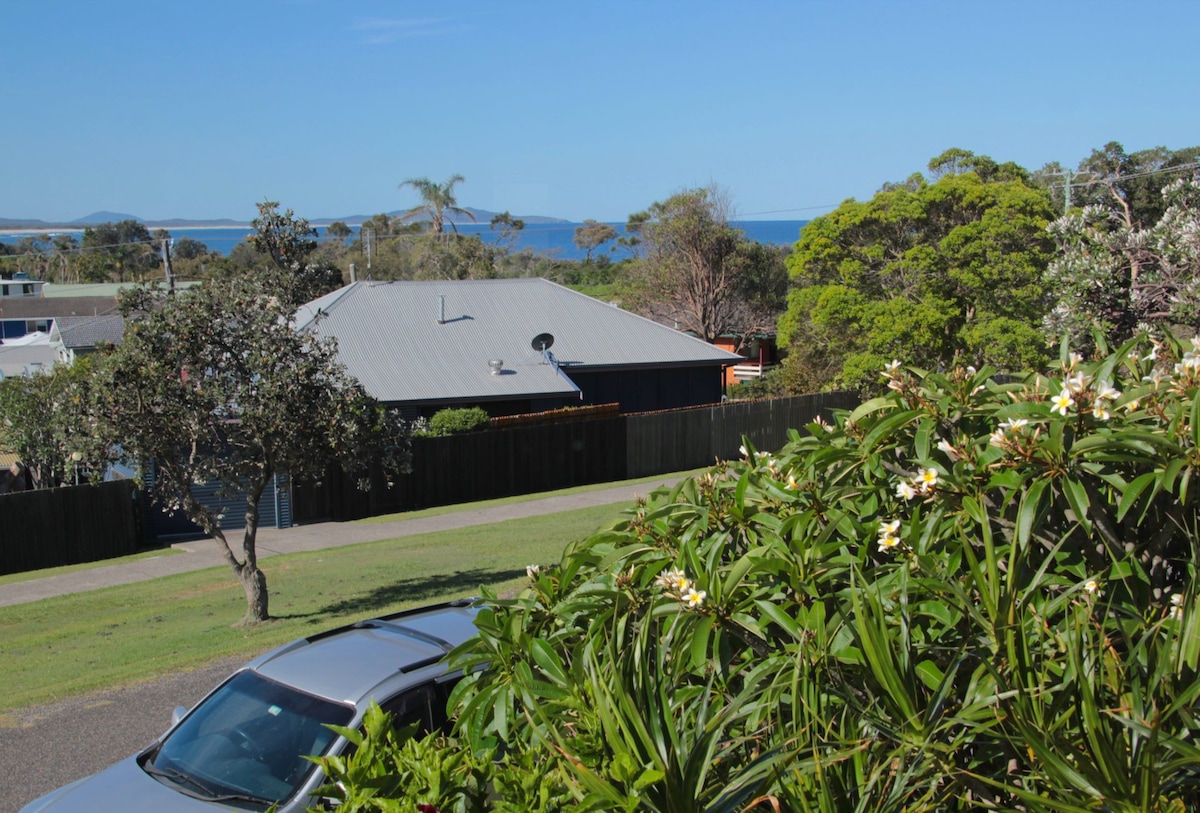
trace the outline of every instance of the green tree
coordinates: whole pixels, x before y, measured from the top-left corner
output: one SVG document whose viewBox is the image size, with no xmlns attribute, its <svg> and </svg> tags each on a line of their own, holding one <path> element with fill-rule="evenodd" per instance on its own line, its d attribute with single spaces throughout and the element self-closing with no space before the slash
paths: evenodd
<svg viewBox="0 0 1200 813">
<path fill-rule="evenodd" d="M 209 254 L 209 250 L 206 244 L 190 237 L 183 237 L 174 241 L 171 250 L 174 258 L 184 260 L 193 260 L 203 258 Z"/>
<path fill-rule="evenodd" d="M 745 249 L 748 243 L 742 232 L 730 224 L 730 201 L 723 191 L 715 187 L 685 190 L 661 202 L 654 203 L 644 215 L 632 215 L 629 222 L 636 223 L 643 256 L 636 260 L 629 274 L 628 299 L 633 308 L 644 315 L 691 332 L 708 342 L 739 327 L 735 324 L 746 263 Z"/>
<path fill-rule="evenodd" d="M 996 169 L 989 182 L 975 172 L 947 173 L 936 183 L 916 182 L 884 190 L 867 202 L 847 201 L 833 212 L 807 223 L 787 263 L 793 281 L 787 312 L 779 321 L 779 342 L 788 348 L 788 375 L 806 389 L 870 384 L 881 366 L 895 358 L 934 370 L 957 363 L 990 364 L 1009 370 L 1029 369 L 1045 358 L 1040 323 L 1049 306 L 1041 281 L 1054 249 L 1046 228 L 1053 215 L 1047 195 L 1010 169 Z"/>
<path fill-rule="evenodd" d="M 98 368 L 91 409 L 107 439 L 131 461 L 155 466 L 154 497 L 166 510 L 180 510 L 217 541 L 222 554 L 246 592 L 246 624 L 270 618 L 265 573 L 259 568 L 256 547 L 258 507 L 265 487 L 276 474 L 300 478 L 323 475 L 328 464 L 336 461 L 349 471 L 358 471 L 382 449 L 395 466 L 405 463 L 407 431 L 364 392 L 337 361 L 335 344 L 308 331 L 298 332 L 291 327 L 292 307 L 274 290 L 250 276 L 223 281 L 212 280 L 166 299 L 140 288 L 124 297 L 121 305 L 131 319 L 123 344 Z M 235 553 L 218 514 L 194 497 L 192 485 L 205 482 L 218 483 L 222 492 L 245 494 L 247 508 L 239 553 Z"/>
<path fill-rule="evenodd" d="M 333 240 L 344 241 L 353 235 L 353 231 L 344 221 L 334 221 L 327 226 L 326 231 L 326 238 Z"/>
<path fill-rule="evenodd" d="M 424 216 L 429 221 L 429 232 L 439 238 L 443 237 L 447 220 L 447 213 L 465 217 L 474 222 L 475 216 L 468 210 L 458 207 L 454 189 L 457 184 L 466 181 L 462 175 L 456 173 L 440 185 L 426 177 L 412 178 L 402 182 L 398 188 L 410 187 L 416 191 L 421 199 L 421 203 L 404 212 L 400 217 L 401 222 Z M 452 219 L 450 222 L 451 228 L 457 231 Z"/>
<path fill-rule="evenodd" d="M 1195 177 L 1200 156 L 1200 146 L 1175 150 L 1159 147 L 1128 153 L 1120 143 L 1113 141 L 1098 149 L 1094 149 L 1089 157 L 1080 162 L 1076 176 L 1082 185 L 1074 200 L 1076 206 L 1096 205 L 1103 207 L 1121 219 L 1128 228 L 1145 229 L 1162 219 L 1167 204 L 1162 193 L 1166 186 L 1182 177 Z"/>
<path fill-rule="evenodd" d="M 86 228 L 82 237 L 79 263 L 82 279 L 94 282 L 104 282 L 114 279 L 118 282 L 144 282 L 160 269 L 159 246 L 145 225 L 135 220 L 125 220 L 114 223 L 105 223 Z"/>
<path fill-rule="evenodd" d="M 624 229 L 625 234 L 618 238 L 617 243 L 619 247 L 625 249 L 631 258 L 638 258 L 641 254 L 641 229 L 650 218 L 650 213 L 644 211 L 631 214 L 627 219 Z"/>
<path fill-rule="evenodd" d="M 1049 227 L 1061 250 L 1048 270 L 1047 283 L 1056 304 L 1046 319 L 1046 330 L 1052 335 L 1068 334 L 1079 348 L 1091 346 L 1093 331 L 1097 331 L 1111 343 L 1127 340 L 1146 327 L 1168 330 L 1184 327 L 1189 334 L 1200 330 L 1200 241 L 1200 182 L 1183 177 L 1162 189 L 1161 218 L 1143 227 L 1138 225 L 1131 206 L 1089 205 L 1056 221 Z"/>
<path fill-rule="evenodd" d="M 84 357 L 69 365 L 56 365 L 52 369 L 29 376 L 17 376 L 0 379 L 0 448 L 15 453 L 28 472 L 30 488 L 51 488 L 74 480 L 80 471 L 101 475 L 110 456 L 106 446 L 93 430 L 94 421 L 86 410 L 92 383 L 92 357 Z"/>
<path fill-rule="evenodd" d="M 497 258 L 504 253 L 503 247 L 487 244 L 476 235 L 455 235 L 440 239 L 431 235 L 408 243 L 415 266 L 414 279 L 488 279 L 497 277 Z"/>
<path fill-rule="evenodd" d="M 617 239 L 619 233 L 613 226 L 590 219 L 585 219 L 581 225 L 574 229 L 573 242 L 576 247 L 586 252 L 586 262 L 590 263 L 592 259 L 592 253 L 603 244 Z"/>
<path fill-rule="evenodd" d="M 314 256 L 318 248 L 317 231 L 304 218 L 296 218 L 291 208 L 279 213 L 277 201 L 265 201 L 257 205 L 259 216 L 250 222 L 256 231 L 247 238 L 250 245 L 261 255 L 270 260 L 269 274 L 271 279 L 267 284 L 274 288 L 293 308 L 335 290 L 342 285 L 342 273 L 330 262 Z"/>
<path fill-rule="evenodd" d="M 491 230 L 499 233 L 499 243 L 507 250 L 511 250 L 525 226 L 524 220 L 512 216 L 509 212 L 504 212 L 493 216 L 489 224 Z"/>
</svg>

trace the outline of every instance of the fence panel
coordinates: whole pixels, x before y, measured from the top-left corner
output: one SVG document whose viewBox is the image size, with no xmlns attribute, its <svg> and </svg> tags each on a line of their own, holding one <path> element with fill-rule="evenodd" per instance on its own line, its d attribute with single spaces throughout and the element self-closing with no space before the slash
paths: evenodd
<svg viewBox="0 0 1200 813">
<path fill-rule="evenodd" d="M 132 481 L 123 480 L 99 484 L 37 490 L 0 496 L 0 574 L 5 574 L 100 560 L 134 553 L 142 547 L 141 498 Z"/>
<path fill-rule="evenodd" d="M 413 442 L 413 473 L 396 477 L 391 488 L 377 470 L 373 476 L 371 492 L 357 492 L 351 479 L 332 471 L 322 487 L 302 486 L 293 493 L 296 518 L 317 519 L 313 505 L 325 507 L 329 518 L 343 520 L 435 506 L 462 503 L 706 467 L 719 459 L 735 459 L 745 436 L 761 451 L 776 451 L 786 442 L 788 429 L 802 427 L 818 415 L 828 418 L 832 409 L 856 407 L 859 398 L 852 393 L 830 393 L 678 410 L 553 423 L 521 425 L 438 438 L 416 438 Z"/>
</svg>

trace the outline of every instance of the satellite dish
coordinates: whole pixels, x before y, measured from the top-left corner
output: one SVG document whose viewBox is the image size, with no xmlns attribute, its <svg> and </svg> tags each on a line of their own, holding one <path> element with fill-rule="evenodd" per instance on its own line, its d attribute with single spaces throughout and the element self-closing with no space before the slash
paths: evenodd
<svg viewBox="0 0 1200 813">
<path fill-rule="evenodd" d="M 549 333 L 541 333 L 534 337 L 531 343 L 532 348 L 540 352 L 544 352 L 550 348 L 554 342 L 554 336 Z"/>
</svg>

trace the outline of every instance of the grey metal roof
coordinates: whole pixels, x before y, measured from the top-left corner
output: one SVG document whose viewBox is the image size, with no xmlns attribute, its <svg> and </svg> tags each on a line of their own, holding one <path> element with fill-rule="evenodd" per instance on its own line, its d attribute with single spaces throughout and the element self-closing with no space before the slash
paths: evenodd
<svg viewBox="0 0 1200 813">
<path fill-rule="evenodd" d="M 118 344 L 122 341 L 125 327 L 124 318 L 118 315 L 60 317 L 56 318 L 51 329 L 51 343 L 59 342 L 64 346 L 70 348 L 92 348 L 100 344 Z"/>
<path fill-rule="evenodd" d="M 117 303 L 115 297 L 95 296 L 77 296 L 73 297 L 47 298 L 43 297 L 11 298 L 0 300 L 0 318 L 17 318 L 21 319 L 50 318 L 69 316 L 95 316 L 116 313 Z"/>
<path fill-rule="evenodd" d="M 573 370 L 725 365 L 739 362 L 740 357 L 675 330 L 542 279 L 501 280 L 356 282 L 302 307 L 296 317 L 297 328 L 312 327 L 319 335 L 336 337 L 342 362 L 373 396 L 384 402 L 417 402 L 468 399 L 488 400 L 578 393 L 569 376 Z M 551 351 L 561 370 L 556 370 L 530 342 L 543 332 L 555 336 Z M 492 375 L 489 360 L 503 360 L 502 374 Z"/>
</svg>

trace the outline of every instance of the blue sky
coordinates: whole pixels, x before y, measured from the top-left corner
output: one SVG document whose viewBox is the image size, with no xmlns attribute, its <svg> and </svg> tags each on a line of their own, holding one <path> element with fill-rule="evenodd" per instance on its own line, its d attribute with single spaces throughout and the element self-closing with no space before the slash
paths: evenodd
<svg viewBox="0 0 1200 813">
<path fill-rule="evenodd" d="M 523 215 L 618 221 L 683 188 L 717 183 L 728 191 L 741 217 L 804 220 L 922 170 L 930 158 L 952 145 L 1035 169 L 1051 159 L 1074 165 L 1094 148 L 1116 139 L 1130 151 L 1160 145 L 1175 149 L 1200 143 L 1200 60 L 1195 56 L 1200 4 L 1191 0 L 990 2 L 843 0 L 680 2 L 648 0 L 417 3 L 406 0 L 208 0 L 196 3 L 77 0 L 4 0 L 0 19 L 0 217 L 69 220 L 103 209 L 149 218 L 252 218 L 256 200 L 273 199 L 311 219 L 393 211 L 415 205 L 415 195 L 396 188 L 404 178 L 466 176 L 458 191 L 459 204 Z"/>
</svg>

